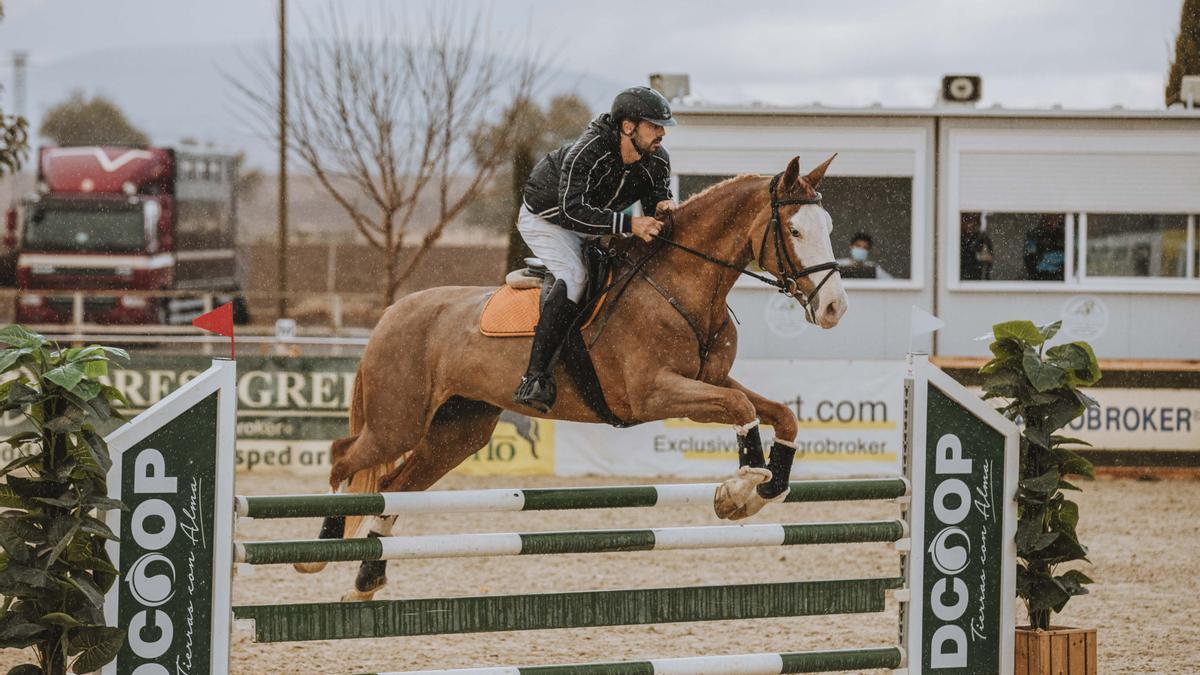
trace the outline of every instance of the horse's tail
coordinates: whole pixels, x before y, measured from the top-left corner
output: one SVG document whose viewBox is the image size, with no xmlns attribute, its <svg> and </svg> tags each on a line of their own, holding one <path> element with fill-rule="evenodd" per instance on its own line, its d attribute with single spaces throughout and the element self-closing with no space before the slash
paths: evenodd
<svg viewBox="0 0 1200 675">
<path fill-rule="evenodd" d="M 389 462 L 356 472 L 350 479 L 346 492 L 357 493 L 377 492 L 382 478 L 393 470 L 395 463 Z M 365 422 L 365 406 L 361 362 L 356 373 L 351 403 L 349 409 L 349 426 L 352 439 L 360 434 Z M 358 531 L 366 521 L 366 516 L 347 516 L 343 538 L 353 538 L 358 536 Z"/>
<path fill-rule="evenodd" d="M 350 435 L 355 436 L 361 432 L 364 422 L 364 413 L 362 366 L 361 361 L 356 371 L 353 389 L 351 403 L 348 411 Z"/>
</svg>

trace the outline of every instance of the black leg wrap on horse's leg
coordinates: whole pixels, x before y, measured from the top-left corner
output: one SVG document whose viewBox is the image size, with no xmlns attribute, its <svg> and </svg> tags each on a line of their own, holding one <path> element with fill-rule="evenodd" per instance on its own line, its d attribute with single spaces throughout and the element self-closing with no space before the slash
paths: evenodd
<svg viewBox="0 0 1200 675">
<path fill-rule="evenodd" d="M 739 449 L 739 467 L 763 468 L 766 464 L 763 451 L 758 421 L 756 419 L 747 429 L 738 428 L 737 440 Z"/>
<path fill-rule="evenodd" d="M 773 498 L 781 494 L 788 488 L 791 471 L 795 454 L 797 448 L 778 442 L 773 443 L 770 455 L 769 463 L 767 467 L 773 475 L 769 481 L 758 486 L 757 490 L 760 496 L 767 499 Z"/>
<path fill-rule="evenodd" d="M 362 561 L 355 580 L 355 587 L 357 591 L 365 593 L 380 589 L 386 582 L 386 560 L 378 560 L 376 561 Z M 371 532 L 367 536 L 376 538 L 380 537 L 379 533 Z"/>
<path fill-rule="evenodd" d="M 345 516 L 326 516 L 323 521 L 321 529 L 318 536 L 319 539 L 339 539 L 344 536 L 345 524 Z"/>
</svg>

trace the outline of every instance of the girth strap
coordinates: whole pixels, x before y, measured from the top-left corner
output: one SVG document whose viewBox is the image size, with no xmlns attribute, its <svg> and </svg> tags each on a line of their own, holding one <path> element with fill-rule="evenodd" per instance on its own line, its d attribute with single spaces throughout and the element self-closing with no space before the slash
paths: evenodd
<svg viewBox="0 0 1200 675">
<path fill-rule="evenodd" d="M 697 378 L 701 375 L 706 364 L 712 343 L 728 323 L 728 315 L 712 334 L 706 336 L 697 321 L 682 305 L 675 297 L 652 278 L 649 274 L 642 270 L 640 274 L 645 281 L 668 302 L 685 321 L 693 332 L 697 341 L 700 360 L 700 364 L 697 374 Z"/>
</svg>

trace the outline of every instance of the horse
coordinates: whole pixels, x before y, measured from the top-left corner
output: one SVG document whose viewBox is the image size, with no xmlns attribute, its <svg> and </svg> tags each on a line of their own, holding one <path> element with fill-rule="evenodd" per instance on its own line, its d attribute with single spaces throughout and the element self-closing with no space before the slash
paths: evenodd
<svg viewBox="0 0 1200 675">
<path fill-rule="evenodd" d="M 849 306 L 829 241 L 833 222 L 822 206 L 817 188 L 836 154 L 803 176 L 797 156 L 777 176 L 741 175 L 712 186 L 673 209 L 671 230 L 650 243 L 634 240 L 626 260 L 612 274 L 626 282 L 618 299 L 606 301 L 598 319 L 584 331 L 584 339 L 594 338 L 589 351 L 605 399 L 612 413 L 629 424 L 684 417 L 697 422 L 729 424 L 737 430 L 742 452 L 759 455 L 718 489 L 713 505 L 719 516 L 736 519 L 752 515 L 770 501 L 755 489 L 773 476 L 763 465 L 757 427 L 759 421 L 774 428 L 776 442 L 795 447 L 798 423 L 790 408 L 757 393 L 728 376 L 736 354 L 737 331 L 727 312 L 726 298 L 740 273 L 752 274 L 800 300 L 809 321 L 827 329 L 835 326 Z M 350 436 L 332 442 L 330 484 L 333 491 L 423 491 L 487 444 L 504 410 L 559 420 L 598 423 L 603 420 L 581 397 L 578 385 L 560 371 L 558 400 L 548 415 L 525 409 L 511 401 L 530 351 L 530 338 L 490 338 L 479 331 L 481 312 L 495 287 L 441 287 L 410 294 L 389 306 L 374 329 L 359 364 L 350 410 Z M 364 561 L 348 600 L 368 600 L 386 583 L 385 561 Z M 354 536 L 363 519 L 326 518 L 320 537 Z M 388 536 L 396 517 L 373 517 L 369 536 Z M 324 563 L 297 564 L 301 572 L 319 572 Z M 745 269 L 754 260 L 768 276 Z M 787 456 L 783 486 L 791 467 L 791 452 Z"/>
</svg>

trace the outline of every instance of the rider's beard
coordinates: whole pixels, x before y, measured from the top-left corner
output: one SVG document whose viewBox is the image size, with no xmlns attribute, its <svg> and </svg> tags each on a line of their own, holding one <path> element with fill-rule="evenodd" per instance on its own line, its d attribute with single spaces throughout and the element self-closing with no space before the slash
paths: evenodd
<svg viewBox="0 0 1200 675">
<path fill-rule="evenodd" d="M 636 131 L 629 136 L 636 151 L 641 155 L 651 154 L 654 150 L 656 145 L 661 144 L 661 138 L 656 138 L 652 139 L 649 144 L 643 147 L 639 142 Z"/>
</svg>

